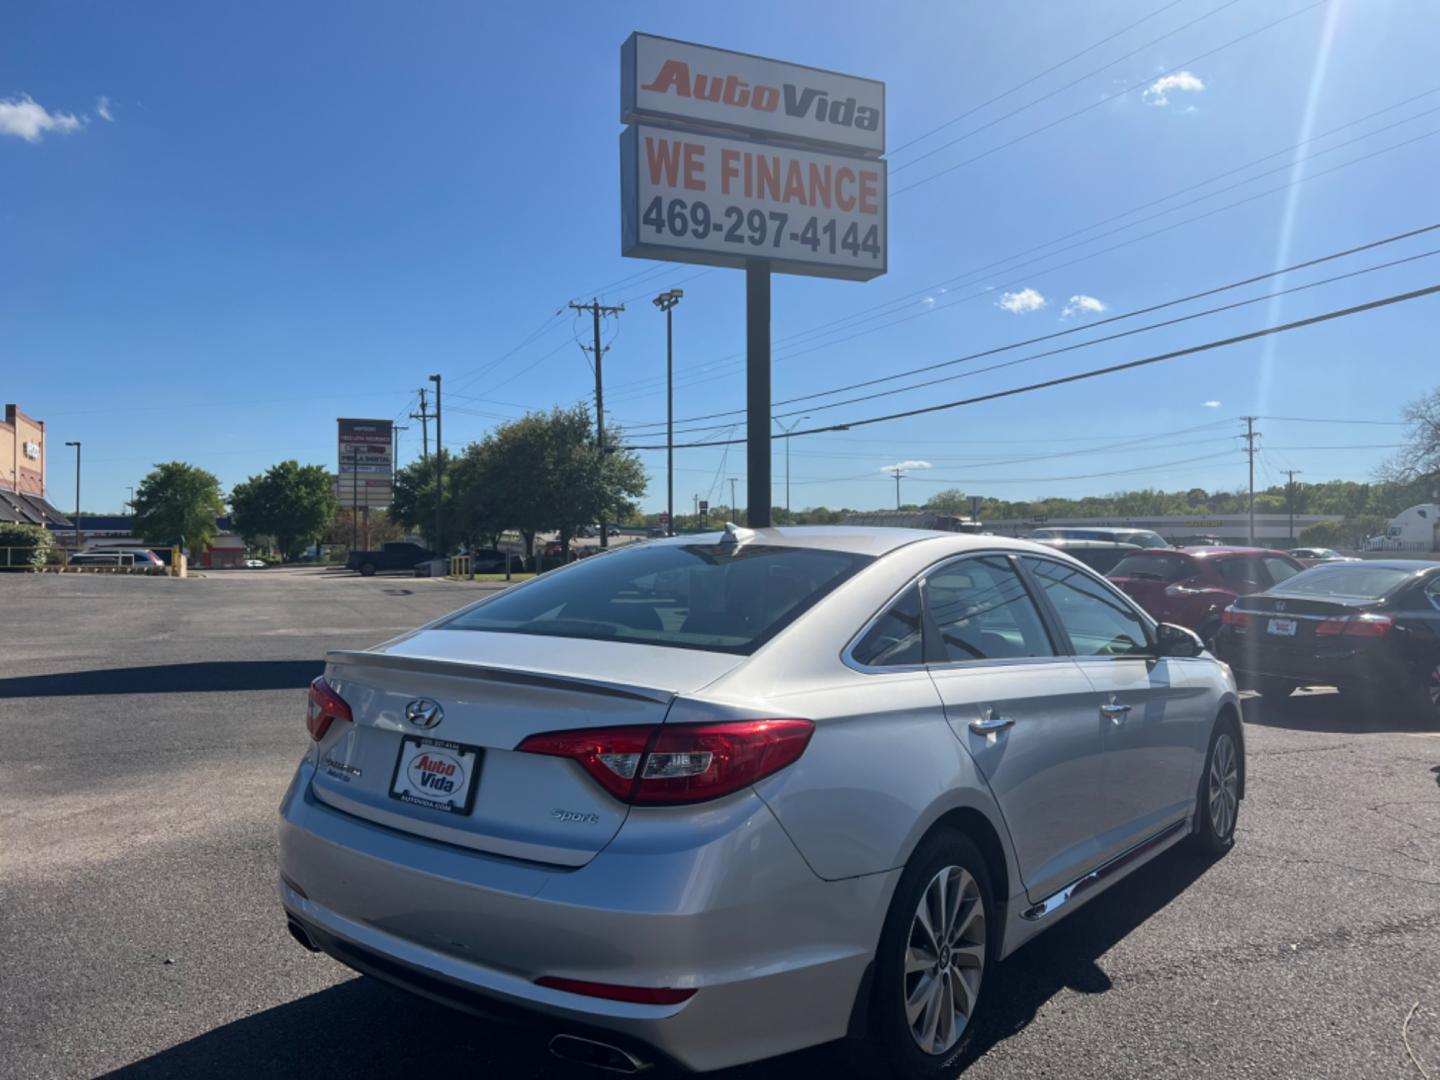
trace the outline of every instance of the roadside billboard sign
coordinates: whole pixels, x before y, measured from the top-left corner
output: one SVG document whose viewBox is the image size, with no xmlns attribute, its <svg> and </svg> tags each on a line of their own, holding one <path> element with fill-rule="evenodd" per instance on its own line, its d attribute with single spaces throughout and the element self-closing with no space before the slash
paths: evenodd
<svg viewBox="0 0 1440 1080">
<path fill-rule="evenodd" d="M 392 499 L 393 425 L 392 420 L 340 418 L 338 422 L 338 466 L 335 487 L 337 498 L 343 508 L 387 507 Z"/>
<path fill-rule="evenodd" d="M 653 122 L 840 150 L 877 157 L 885 151 L 885 83 L 802 65 L 636 32 L 622 46 L 621 123 Z"/>
<path fill-rule="evenodd" d="M 887 272 L 887 175 L 885 162 L 635 124 L 622 133 L 622 251 L 624 255 L 741 268 L 760 258 L 776 272 L 864 281 Z"/>
</svg>

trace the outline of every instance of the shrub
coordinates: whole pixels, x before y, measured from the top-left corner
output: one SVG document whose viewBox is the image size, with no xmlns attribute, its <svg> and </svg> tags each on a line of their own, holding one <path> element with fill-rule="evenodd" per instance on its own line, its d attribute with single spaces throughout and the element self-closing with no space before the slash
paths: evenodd
<svg viewBox="0 0 1440 1080">
<path fill-rule="evenodd" d="M 53 538 L 49 530 L 43 526 L 17 523 L 0 523 L 0 567 L 35 569 L 43 567 L 54 544 Z"/>
</svg>

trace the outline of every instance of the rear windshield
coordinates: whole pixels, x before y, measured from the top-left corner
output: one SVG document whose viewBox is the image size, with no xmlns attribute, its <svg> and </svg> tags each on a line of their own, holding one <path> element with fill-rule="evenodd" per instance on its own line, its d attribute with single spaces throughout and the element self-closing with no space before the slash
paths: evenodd
<svg viewBox="0 0 1440 1080">
<path fill-rule="evenodd" d="M 1135 555 L 1131 554 L 1120 560 L 1109 572 L 1109 577 L 1164 581 L 1173 581 L 1191 575 L 1191 561 L 1181 555 Z"/>
<path fill-rule="evenodd" d="M 1404 583 L 1415 572 L 1411 570 L 1350 564 L 1322 565 L 1297 574 L 1285 582 L 1276 591 L 1291 595 L 1377 599 Z"/>
<path fill-rule="evenodd" d="M 873 558 L 853 553 L 755 544 L 733 545 L 647 545 L 611 552 L 498 595 L 444 622 L 443 628 L 607 640 L 749 655 Z"/>
</svg>

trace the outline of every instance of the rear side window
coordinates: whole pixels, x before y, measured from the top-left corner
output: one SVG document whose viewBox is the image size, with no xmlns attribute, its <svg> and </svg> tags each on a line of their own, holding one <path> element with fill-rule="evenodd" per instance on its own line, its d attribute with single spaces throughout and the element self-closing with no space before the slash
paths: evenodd
<svg viewBox="0 0 1440 1080">
<path fill-rule="evenodd" d="M 1010 559 L 1000 556 L 978 556 L 948 564 L 925 578 L 925 607 L 938 633 L 944 658 L 953 662 L 1055 655 L 1039 613 Z"/>
<path fill-rule="evenodd" d="M 447 629 L 501 632 L 561 638 L 580 638 L 750 654 L 873 558 L 856 553 L 767 545 L 667 544 L 641 545 L 591 558 L 468 608 L 440 625 Z"/>
<path fill-rule="evenodd" d="M 1273 583 L 1277 584 L 1285 581 L 1302 571 L 1286 560 L 1273 557 L 1263 557 L 1262 561 Z"/>
<path fill-rule="evenodd" d="M 1128 555 L 1117 563 L 1109 572 L 1109 576 L 1161 581 L 1174 581 L 1190 576 L 1192 569 L 1191 561 L 1180 555 Z"/>
<path fill-rule="evenodd" d="M 852 650 L 851 655 L 856 662 L 871 667 L 899 666 L 923 663 L 923 621 L 919 585 L 912 585 L 870 628 Z"/>
<path fill-rule="evenodd" d="M 1266 580 L 1259 560 L 1251 558 L 1218 559 L 1216 566 L 1218 571 L 1227 583 L 1237 586 L 1263 586 Z"/>
<path fill-rule="evenodd" d="M 1065 553 L 1102 574 L 1110 572 L 1121 559 L 1126 549 L 1122 547 L 1108 548 L 1069 548 L 1063 549 Z"/>
<path fill-rule="evenodd" d="M 1047 560 L 1027 558 L 1027 564 L 1035 575 L 1070 639 L 1076 656 L 1121 656 L 1149 653 L 1149 638 L 1145 621 L 1111 587 L 1098 582 L 1080 570 Z"/>
</svg>

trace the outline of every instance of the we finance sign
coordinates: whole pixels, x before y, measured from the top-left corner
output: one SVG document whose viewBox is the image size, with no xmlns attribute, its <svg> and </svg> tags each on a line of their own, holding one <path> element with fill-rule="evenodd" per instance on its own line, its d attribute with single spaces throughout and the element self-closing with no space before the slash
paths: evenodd
<svg viewBox="0 0 1440 1080">
<path fill-rule="evenodd" d="M 885 162 L 635 124 L 622 134 L 622 250 L 625 255 L 740 268 L 755 260 L 768 260 L 773 271 L 866 281 L 887 271 L 887 179 Z"/>
<path fill-rule="evenodd" d="M 885 141 L 885 83 L 796 64 L 635 32 L 622 47 L 622 123 L 671 124 L 719 133 L 754 134 L 785 142 L 831 148 L 877 157 L 883 154 Z"/>
</svg>

